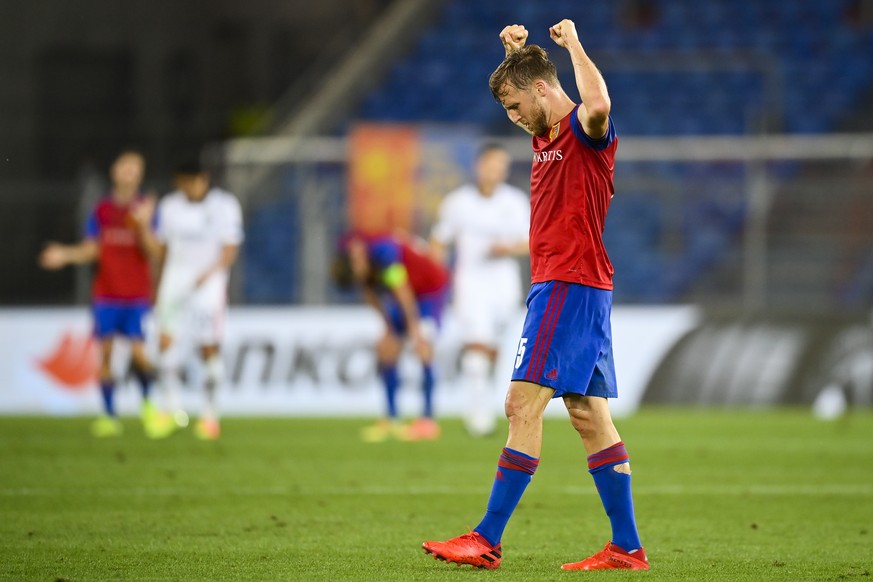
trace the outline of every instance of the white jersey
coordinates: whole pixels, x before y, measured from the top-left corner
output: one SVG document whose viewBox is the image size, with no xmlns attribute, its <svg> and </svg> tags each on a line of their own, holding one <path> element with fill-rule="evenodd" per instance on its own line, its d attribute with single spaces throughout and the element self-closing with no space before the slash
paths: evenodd
<svg viewBox="0 0 873 582">
<path fill-rule="evenodd" d="M 239 202 L 231 193 L 213 187 L 200 202 L 190 201 L 183 192 L 173 192 L 163 198 L 158 207 L 158 224 L 155 235 L 166 247 L 166 251 L 157 302 L 157 313 L 162 330 L 175 335 L 192 320 L 209 323 L 198 333 L 202 342 L 212 337 L 218 339 L 222 334 L 223 313 L 226 307 L 227 270 L 217 271 L 198 286 L 197 279 L 211 269 L 220 261 L 223 249 L 226 245 L 239 245 L 243 239 L 242 214 Z"/>
<path fill-rule="evenodd" d="M 164 265 L 165 271 L 181 270 L 189 273 L 195 279 L 219 262 L 224 245 L 238 245 L 243 241 L 242 214 L 238 200 L 232 194 L 217 188 L 212 188 L 201 201 L 190 201 L 184 193 L 177 191 L 169 194 L 161 200 L 158 210 L 157 238 L 168 247 Z"/>
<path fill-rule="evenodd" d="M 520 275 L 518 263 L 513 257 L 490 257 L 490 249 L 496 244 L 515 244 L 528 238 L 530 215 L 530 202 L 524 191 L 507 184 L 499 184 L 491 196 L 483 196 L 475 186 L 467 184 L 447 194 L 440 207 L 439 219 L 433 230 L 432 237 L 443 244 L 454 244 L 456 249 L 456 271 L 489 282 L 489 286 L 496 287 L 501 282 L 509 283 L 518 288 Z"/>
<path fill-rule="evenodd" d="M 432 232 L 432 238 L 445 245 L 455 244 L 456 260 L 454 272 L 454 301 L 461 323 L 467 330 L 468 339 L 490 343 L 495 340 L 497 320 L 509 318 L 521 301 L 521 273 L 517 258 L 510 256 L 491 256 L 491 249 L 495 244 L 513 245 L 528 239 L 530 216 L 530 200 L 523 191 L 508 184 L 500 184 L 490 196 L 483 196 L 474 185 L 467 184 L 447 194 L 441 205 L 438 220 Z"/>
</svg>

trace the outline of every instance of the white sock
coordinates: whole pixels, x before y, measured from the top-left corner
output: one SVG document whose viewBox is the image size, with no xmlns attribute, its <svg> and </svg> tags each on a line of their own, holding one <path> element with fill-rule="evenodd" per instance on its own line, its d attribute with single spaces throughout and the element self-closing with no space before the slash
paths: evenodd
<svg viewBox="0 0 873 582">
<path fill-rule="evenodd" d="M 220 386 L 224 383 L 225 372 L 223 360 L 220 354 L 215 354 L 204 362 L 204 371 L 205 375 L 204 382 L 204 400 L 203 417 L 218 421 L 217 393 Z"/>
<path fill-rule="evenodd" d="M 468 405 L 465 422 L 467 428 L 473 435 L 483 435 L 492 432 L 496 426 L 496 411 L 492 401 L 493 397 L 492 391 L 493 385 L 490 374 L 491 360 L 486 354 L 476 350 L 467 350 L 461 358 L 461 371 L 464 388 L 468 394 Z"/>
<path fill-rule="evenodd" d="M 170 412 L 174 413 L 183 409 L 181 394 L 181 387 L 180 372 L 177 360 L 171 349 L 161 353 L 158 360 L 159 366 L 158 380 L 161 390 L 165 399 L 167 408 Z"/>
</svg>

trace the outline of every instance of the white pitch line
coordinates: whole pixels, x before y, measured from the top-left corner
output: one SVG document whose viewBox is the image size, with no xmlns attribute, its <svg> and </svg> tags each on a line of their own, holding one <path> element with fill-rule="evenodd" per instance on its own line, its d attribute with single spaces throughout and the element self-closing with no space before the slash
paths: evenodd
<svg viewBox="0 0 873 582">
<path fill-rule="evenodd" d="M 271 496 L 396 496 L 457 495 L 483 495 L 487 488 L 437 486 L 433 485 L 413 486 L 385 486 L 297 487 L 291 486 L 208 488 L 194 486 L 190 488 L 172 487 L 147 487 L 76 489 L 16 487 L 0 488 L 0 497 L 89 497 L 102 496 L 125 497 L 221 497 L 225 496 L 246 497 Z M 765 485 L 675 485 L 634 486 L 634 495 L 671 496 L 777 496 L 849 496 L 862 497 L 873 496 L 873 484 L 838 484 L 816 485 L 777 484 Z M 594 486 L 536 487 L 531 488 L 537 492 L 558 495 L 596 495 Z"/>
</svg>

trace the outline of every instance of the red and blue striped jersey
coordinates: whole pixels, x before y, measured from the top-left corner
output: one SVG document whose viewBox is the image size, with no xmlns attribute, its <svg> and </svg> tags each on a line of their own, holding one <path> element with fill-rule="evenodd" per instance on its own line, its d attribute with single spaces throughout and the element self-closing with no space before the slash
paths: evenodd
<svg viewBox="0 0 873 582">
<path fill-rule="evenodd" d="M 99 246 L 99 252 L 97 270 L 92 289 L 92 296 L 95 301 L 105 300 L 126 301 L 152 301 L 152 282 L 150 262 L 145 252 L 140 246 L 136 225 L 130 214 L 131 208 L 137 201 L 127 205 L 119 205 L 108 195 L 98 203 L 87 220 L 85 236 L 96 241 Z"/>
<path fill-rule="evenodd" d="M 617 146 L 617 139 L 611 117 L 606 135 L 597 140 L 585 135 L 577 116 L 578 106 L 551 128 L 549 135 L 532 137 L 533 159 L 531 178 L 531 208 L 530 247 L 532 283 L 551 281 L 563 281 L 609 290 L 613 288 L 612 278 L 613 268 L 605 249 L 602 237 L 608 208 L 614 192 L 614 164 Z"/>
</svg>

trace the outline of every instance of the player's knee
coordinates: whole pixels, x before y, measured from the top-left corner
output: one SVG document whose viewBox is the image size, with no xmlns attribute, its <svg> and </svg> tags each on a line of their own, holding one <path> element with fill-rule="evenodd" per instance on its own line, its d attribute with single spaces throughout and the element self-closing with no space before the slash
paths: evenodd
<svg viewBox="0 0 873 582">
<path fill-rule="evenodd" d="M 143 350 L 134 350 L 132 353 L 132 363 L 135 371 L 141 374 L 149 375 L 154 373 L 154 366 L 151 361 L 146 355 Z"/>
<path fill-rule="evenodd" d="M 429 342 L 423 342 L 421 345 L 416 347 L 416 353 L 421 361 L 425 364 L 429 365 L 433 362 L 434 356 L 434 351 L 433 344 Z"/>
<path fill-rule="evenodd" d="M 159 339 L 159 350 L 163 352 L 169 350 L 173 343 L 173 337 L 165 333 L 161 333 Z"/>
<path fill-rule="evenodd" d="M 114 381 L 114 377 L 110 366 L 102 365 L 101 364 L 99 374 L 99 380 L 104 383 L 108 382 L 110 383 Z"/>
<path fill-rule="evenodd" d="M 596 431 L 596 417 L 590 410 L 582 408 L 569 408 L 568 410 L 571 423 L 574 429 L 584 438 Z"/>
<path fill-rule="evenodd" d="M 381 364 L 396 362 L 399 357 L 400 349 L 401 345 L 399 339 L 390 335 L 386 335 L 379 340 L 376 347 L 377 357 Z"/>
<path fill-rule="evenodd" d="M 397 364 L 399 358 L 391 351 L 387 351 L 377 350 L 377 358 L 378 364 L 382 367 L 389 366 L 393 366 Z"/>
<path fill-rule="evenodd" d="M 554 393 L 553 389 L 525 382 L 511 382 L 504 405 L 506 415 L 511 424 L 535 422 L 540 421 L 544 412 Z"/>
<path fill-rule="evenodd" d="M 201 346 L 200 351 L 201 357 L 204 362 L 207 362 L 214 357 L 219 354 L 219 346 L 216 344 L 211 344 L 207 345 Z"/>
<path fill-rule="evenodd" d="M 506 416 L 510 423 L 519 422 L 523 422 L 531 418 L 535 415 L 535 410 L 532 408 L 528 399 L 524 398 L 510 390 L 506 398 L 504 405 L 504 411 Z"/>
<path fill-rule="evenodd" d="M 507 399 L 504 404 L 504 414 L 507 419 L 512 423 L 514 419 L 518 418 L 518 408 L 515 406 Z"/>
<path fill-rule="evenodd" d="M 102 341 L 100 347 L 100 366 L 102 367 L 111 365 L 113 354 L 113 346 L 111 342 L 106 341 Z"/>
</svg>

